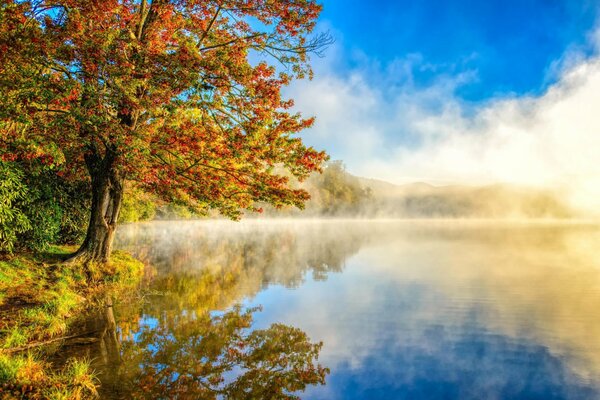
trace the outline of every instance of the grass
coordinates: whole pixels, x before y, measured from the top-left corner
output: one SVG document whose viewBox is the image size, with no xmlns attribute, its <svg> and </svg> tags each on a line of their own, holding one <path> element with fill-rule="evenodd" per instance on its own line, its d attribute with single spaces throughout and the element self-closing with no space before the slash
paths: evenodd
<svg viewBox="0 0 600 400">
<path fill-rule="evenodd" d="M 11 356 L 4 354 L 0 354 L 0 398 L 5 399 L 17 398 L 48 399 L 67 399 L 71 400 L 96 398 L 98 381 L 87 360 L 71 360 L 59 371 L 53 370 L 49 364 L 31 353 L 27 354 Z"/>
<path fill-rule="evenodd" d="M 142 276 L 143 264 L 124 252 L 113 252 L 110 264 L 71 265 L 59 262 L 75 249 L 65 246 L 54 246 L 44 254 L 21 254 L 0 259 L 0 399 L 20 398 L 63 399 L 84 399 L 96 397 L 97 380 L 91 370 L 89 361 L 70 359 L 62 369 L 57 370 L 34 351 L 19 351 L 24 347 L 66 335 L 72 322 L 87 309 L 100 305 L 108 293 L 125 290 L 137 284 Z"/>
</svg>

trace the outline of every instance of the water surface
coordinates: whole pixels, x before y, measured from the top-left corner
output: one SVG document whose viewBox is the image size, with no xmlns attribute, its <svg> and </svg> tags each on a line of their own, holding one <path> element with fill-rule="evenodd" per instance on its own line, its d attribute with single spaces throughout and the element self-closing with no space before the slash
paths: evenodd
<svg viewBox="0 0 600 400">
<path fill-rule="evenodd" d="M 116 302 L 114 346 L 106 343 L 92 353 L 104 383 L 103 396 L 127 397 L 141 385 L 158 385 L 165 398 L 269 398 L 268 382 L 279 379 L 282 385 L 304 383 L 307 390 L 294 392 L 305 399 L 600 399 L 600 231 L 597 226 L 581 224 L 406 221 L 249 221 L 242 222 L 158 222 L 125 226 L 118 234 L 118 247 L 130 251 L 150 265 L 143 302 Z M 273 375 L 279 362 L 295 358 L 297 368 Z M 196 394 L 186 391 L 185 376 L 204 381 Z M 329 369 L 324 385 L 318 384 L 319 374 L 327 374 L 316 365 Z M 252 358 L 235 352 L 256 350 Z M 218 393 L 225 386 L 234 391 Z M 322 348 L 310 344 L 322 342 Z"/>
</svg>

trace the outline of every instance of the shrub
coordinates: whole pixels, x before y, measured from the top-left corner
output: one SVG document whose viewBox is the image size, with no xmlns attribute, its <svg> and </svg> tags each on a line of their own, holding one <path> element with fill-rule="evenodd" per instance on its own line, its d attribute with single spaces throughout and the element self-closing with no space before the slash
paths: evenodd
<svg viewBox="0 0 600 400">
<path fill-rule="evenodd" d="M 0 162 L 0 252 L 11 252 L 17 247 L 38 251 L 47 249 L 50 244 L 72 244 L 78 242 L 83 238 L 88 220 L 89 198 L 87 187 L 87 182 L 71 182 L 59 176 L 50 167 L 25 165 L 14 163 Z"/>
<path fill-rule="evenodd" d="M 19 234 L 26 232 L 32 228 L 31 222 L 25 213 L 18 205 L 28 202 L 29 191 L 27 187 L 23 182 L 24 174 L 14 163 L 0 162 L 0 251 L 7 252 L 12 252 L 18 239 Z"/>
<path fill-rule="evenodd" d="M 45 250 L 50 244 L 58 242 L 63 210 L 57 202 L 52 197 L 51 189 L 42 185 L 29 187 L 29 199 L 25 206 L 23 211 L 31 223 L 32 228 L 22 234 L 20 238 L 22 241 L 22 246 L 36 251 Z"/>
</svg>

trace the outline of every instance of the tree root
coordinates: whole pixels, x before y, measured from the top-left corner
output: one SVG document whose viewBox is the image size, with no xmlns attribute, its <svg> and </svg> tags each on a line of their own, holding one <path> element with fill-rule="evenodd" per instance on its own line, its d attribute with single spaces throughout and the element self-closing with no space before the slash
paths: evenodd
<svg viewBox="0 0 600 400">
<path fill-rule="evenodd" d="M 49 339 L 44 341 L 34 342 L 24 346 L 7 349 L 0 350 L 0 353 L 10 354 L 25 351 L 30 349 L 47 345 L 55 342 L 68 340 L 88 336 L 99 333 L 101 331 L 95 330 L 97 331 L 87 332 L 79 334 L 65 336 Z"/>
</svg>

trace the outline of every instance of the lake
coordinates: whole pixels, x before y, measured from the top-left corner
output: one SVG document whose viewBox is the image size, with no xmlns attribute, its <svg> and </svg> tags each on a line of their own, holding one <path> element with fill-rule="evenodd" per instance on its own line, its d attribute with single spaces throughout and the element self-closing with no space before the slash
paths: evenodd
<svg viewBox="0 0 600 400">
<path fill-rule="evenodd" d="M 149 264 L 141 297 L 116 299 L 111 315 L 101 317 L 113 328 L 100 343 L 86 348 L 103 383 L 102 396 L 109 398 L 129 398 L 133 395 L 172 398 L 278 398 L 277 386 L 306 399 L 600 399 L 600 228 L 592 224 L 537 222 L 435 221 L 249 220 L 238 223 L 225 221 L 157 222 L 121 226 L 116 244 Z"/>
</svg>

